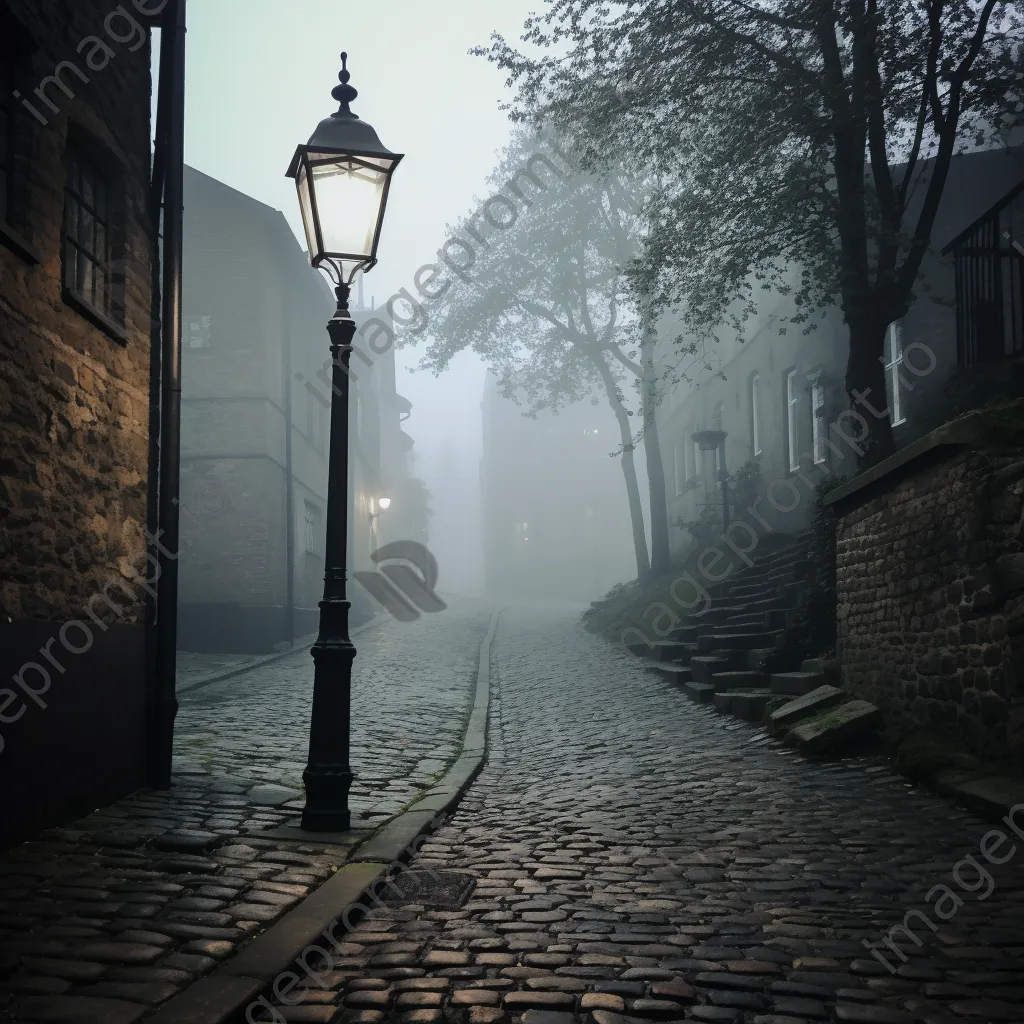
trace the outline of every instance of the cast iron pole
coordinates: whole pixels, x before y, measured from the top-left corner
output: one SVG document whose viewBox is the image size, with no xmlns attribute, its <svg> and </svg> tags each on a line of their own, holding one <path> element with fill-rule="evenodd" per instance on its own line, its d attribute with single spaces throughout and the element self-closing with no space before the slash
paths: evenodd
<svg viewBox="0 0 1024 1024">
<path fill-rule="evenodd" d="M 320 602 L 319 636 L 311 651 L 315 666 L 308 763 L 303 775 L 306 795 L 301 827 L 320 832 L 346 831 L 350 826 L 348 796 L 353 777 L 349 762 L 351 671 L 356 651 L 349 635 L 349 603 L 346 592 L 348 523 L 349 365 L 356 326 L 348 309 L 349 287 L 342 283 L 336 290 L 338 306 L 328 328 L 333 369 L 327 510 L 324 599 Z"/>
</svg>

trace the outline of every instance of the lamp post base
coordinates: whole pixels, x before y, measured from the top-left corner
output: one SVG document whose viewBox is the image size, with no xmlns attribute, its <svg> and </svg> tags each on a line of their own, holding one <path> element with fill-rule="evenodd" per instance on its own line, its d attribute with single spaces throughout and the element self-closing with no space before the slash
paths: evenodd
<svg viewBox="0 0 1024 1024">
<path fill-rule="evenodd" d="M 348 806 L 348 794 L 354 776 L 351 771 L 340 766 L 336 769 L 306 769 L 302 775 L 306 793 L 306 804 L 302 816 L 302 828 L 307 831 L 326 832 L 337 832 L 346 831 L 350 828 L 351 816 Z"/>
</svg>

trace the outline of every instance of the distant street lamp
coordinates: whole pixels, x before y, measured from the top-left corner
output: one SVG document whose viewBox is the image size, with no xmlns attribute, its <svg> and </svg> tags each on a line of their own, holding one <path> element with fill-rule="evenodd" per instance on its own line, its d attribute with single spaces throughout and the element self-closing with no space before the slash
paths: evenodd
<svg viewBox="0 0 1024 1024">
<path fill-rule="evenodd" d="M 379 508 L 383 511 L 387 511 L 391 505 L 391 501 L 390 497 L 382 497 L 378 499 L 378 504 Z"/>
<path fill-rule="evenodd" d="M 349 635 L 347 594 L 349 365 L 356 326 L 348 309 L 351 284 L 359 272 L 368 272 L 376 263 L 376 253 L 392 175 L 402 157 L 385 149 L 371 126 L 358 119 L 349 106 L 359 93 L 348 84 L 347 54 L 343 53 L 340 83 L 331 94 L 341 104 L 338 111 L 321 122 L 307 144 L 298 146 L 286 176 L 295 180 L 312 267 L 325 269 L 336 283 L 337 309 L 327 327 L 333 364 L 324 589 L 318 638 L 311 651 L 315 666 L 308 763 L 303 775 L 306 797 L 301 826 L 310 831 L 344 831 L 350 827 L 348 796 L 353 777 L 350 765 L 350 708 L 351 670 L 356 651 Z"/>
<path fill-rule="evenodd" d="M 701 430 L 693 433 L 692 438 L 704 452 L 715 451 L 719 453 L 719 479 L 721 487 L 724 525 L 727 532 L 730 522 L 727 474 L 724 443 L 727 436 L 726 431 L 716 430 Z"/>
</svg>

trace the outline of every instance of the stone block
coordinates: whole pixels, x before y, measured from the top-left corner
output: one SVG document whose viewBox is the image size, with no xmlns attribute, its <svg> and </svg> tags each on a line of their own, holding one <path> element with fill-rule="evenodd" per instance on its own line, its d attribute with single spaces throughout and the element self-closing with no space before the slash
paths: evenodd
<svg viewBox="0 0 1024 1024">
<path fill-rule="evenodd" d="M 871 733 L 881 722 L 881 713 L 877 707 L 862 700 L 855 700 L 833 708 L 795 726 L 788 734 L 788 740 L 797 744 L 803 753 L 818 754 L 827 753 L 839 750 Z"/>
<path fill-rule="evenodd" d="M 780 708 L 772 712 L 768 720 L 768 731 L 773 735 L 780 735 L 800 722 L 833 707 L 845 699 L 846 695 L 841 689 L 828 685 L 823 685 L 785 704 Z"/>
</svg>

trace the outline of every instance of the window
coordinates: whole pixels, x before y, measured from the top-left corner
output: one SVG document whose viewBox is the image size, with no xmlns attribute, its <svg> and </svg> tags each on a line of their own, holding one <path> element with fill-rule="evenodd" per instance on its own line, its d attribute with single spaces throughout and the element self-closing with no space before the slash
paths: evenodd
<svg viewBox="0 0 1024 1024">
<path fill-rule="evenodd" d="M 812 384 L 812 420 L 813 460 L 815 465 L 820 465 L 826 461 L 826 447 L 825 443 L 827 426 L 825 412 L 825 390 L 823 385 L 817 381 Z"/>
<path fill-rule="evenodd" d="M 686 478 L 685 439 L 674 446 L 674 482 L 676 495 L 683 493 Z"/>
<path fill-rule="evenodd" d="M 210 348 L 211 324 L 211 317 L 205 316 L 184 317 L 184 347 L 191 350 L 198 349 L 206 349 Z"/>
<path fill-rule="evenodd" d="M 786 375 L 787 444 L 788 448 L 788 463 L 790 472 L 796 472 L 799 468 L 798 437 L 798 393 L 796 385 L 796 370 L 790 370 Z"/>
<path fill-rule="evenodd" d="M 903 364 L 903 328 L 901 320 L 889 325 L 886 335 L 883 356 L 885 366 L 888 409 L 892 426 L 896 426 L 906 422 L 900 390 L 900 369 Z"/>
<path fill-rule="evenodd" d="M 529 540 L 528 532 L 529 528 L 527 522 L 516 522 L 516 534 L 518 540 L 527 541 Z"/>
<path fill-rule="evenodd" d="M 99 168 L 69 144 L 67 155 L 67 176 L 65 188 L 64 231 L 64 292 L 88 312 L 99 315 L 106 326 L 123 322 L 123 314 L 116 301 L 113 269 L 111 227 L 111 183 Z"/>
<path fill-rule="evenodd" d="M 697 478 L 701 475 L 702 467 L 702 455 L 700 447 L 696 440 L 691 437 L 691 449 L 692 453 L 691 468 L 691 478 Z"/>
<path fill-rule="evenodd" d="M 304 528 L 305 532 L 304 549 L 307 554 L 318 556 L 322 556 L 322 548 L 321 543 L 323 536 L 322 518 L 319 511 L 314 505 L 307 501 L 305 505 Z"/>
<path fill-rule="evenodd" d="M 755 373 L 751 379 L 751 441 L 754 458 L 762 454 L 759 421 L 760 416 L 759 407 L 759 375 Z"/>
</svg>

